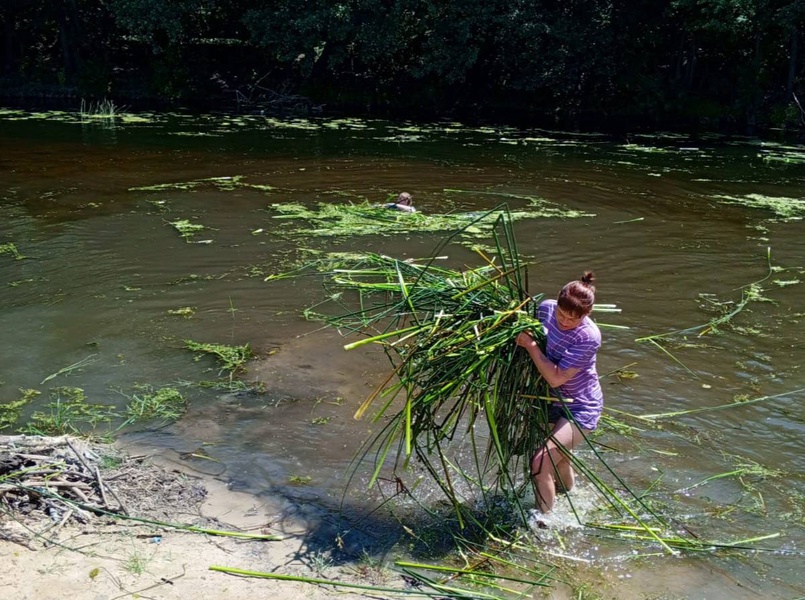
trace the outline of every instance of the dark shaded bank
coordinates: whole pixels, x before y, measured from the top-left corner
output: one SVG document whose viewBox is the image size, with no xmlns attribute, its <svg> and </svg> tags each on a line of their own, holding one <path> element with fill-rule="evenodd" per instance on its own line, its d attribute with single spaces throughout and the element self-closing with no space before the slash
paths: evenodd
<svg viewBox="0 0 805 600">
<path fill-rule="evenodd" d="M 468 0 L 455 3 L 411 0 L 291 3 L 287 0 L 196 0 L 172 4 L 156 0 L 64 0 L 59 2 L 7 0 L 0 11 L 0 101 L 25 103 L 60 99 L 90 103 L 110 99 L 117 105 L 163 109 L 224 110 L 278 114 L 320 114 L 424 120 L 457 119 L 578 130 L 609 128 L 711 130 L 745 135 L 772 128 L 799 129 L 805 122 L 805 111 L 800 103 L 805 62 L 800 48 L 805 12 L 797 1 L 777 0 L 766 3 L 676 0 L 612 2 L 604 0 L 574 4 Z"/>
<path fill-rule="evenodd" d="M 95 110 L 101 102 L 110 101 L 118 111 L 134 113 L 143 112 L 181 112 L 187 114 L 256 115 L 271 117 L 303 117 L 377 119 L 399 122 L 409 121 L 423 124 L 441 122 L 459 122 L 466 126 L 515 127 L 524 130 L 538 129 L 582 133 L 598 133 L 628 139 L 630 134 L 662 131 L 697 136 L 712 134 L 741 137 L 746 135 L 786 142 L 799 143 L 805 141 L 805 127 L 777 127 L 769 124 L 747 128 L 731 117 L 679 117 L 662 119 L 636 115 L 604 115 L 593 113 L 566 115 L 549 114 L 540 110 L 501 104 L 481 108 L 454 103 L 450 105 L 393 106 L 365 104 L 356 101 L 348 102 L 318 103 L 306 96 L 294 94 L 285 101 L 269 104 L 236 102 L 224 97 L 204 97 L 178 101 L 135 93 L 118 95 L 100 100 L 88 100 L 81 97 L 78 89 L 49 86 L 26 85 L 5 89 L 0 86 L 0 106 L 33 112 Z"/>
</svg>

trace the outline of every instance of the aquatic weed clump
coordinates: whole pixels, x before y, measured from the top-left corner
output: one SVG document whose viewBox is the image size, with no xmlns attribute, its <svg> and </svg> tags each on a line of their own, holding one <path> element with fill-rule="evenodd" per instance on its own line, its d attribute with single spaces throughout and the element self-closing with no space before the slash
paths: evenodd
<svg viewBox="0 0 805 600">
<path fill-rule="evenodd" d="M 202 355 L 206 354 L 215 356 L 219 364 L 219 374 L 226 373 L 231 380 L 234 375 L 245 370 L 245 364 L 252 356 L 251 347 L 247 344 L 239 346 L 231 346 L 222 344 L 206 343 L 201 343 L 190 340 L 185 340 L 185 347 L 190 350 L 199 354 L 196 360 L 200 359 Z"/>
<path fill-rule="evenodd" d="M 85 434 L 86 430 L 95 431 L 99 424 L 110 424 L 117 415 L 115 406 L 88 402 L 83 388 L 65 386 L 51 389 L 51 401 L 41 410 L 35 411 L 21 431 L 35 435 Z"/>
<path fill-rule="evenodd" d="M 126 408 L 127 421 L 124 425 L 132 422 L 152 420 L 174 421 L 180 418 L 184 413 L 187 406 L 187 399 L 176 388 L 166 387 L 155 389 L 150 385 L 139 386 L 136 393 L 132 394 Z"/>
<path fill-rule="evenodd" d="M 766 196 L 759 194 L 747 194 L 742 196 L 716 195 L 712 197 L 723 203 L 743 206 L 754 209 L 758 209 L 773 213 L 777 218 L 787 221 L 797 221 L 802 220 L 805 215 L 805 201 L 799 198 Z"/>
<path fill-rule="evenodd" d="M 456 232 L 456 240 L 463 245 L 472 245 L 478 240 L 492 237 L 495 224 L 494 219 L 478 218 L 485 213 L 471 212 L 422 213 L 403 213 L 363 201 L 358 203 L 319 203 L 313 207 L 295 203 L 275 203 L 270 206 L 276 220 L 284 221 L 282 229 L 283 233 L 322 237 L 332 237 L 370 235 L 386 236 L 413 233 Z M 540 218 L 577 218 L 594 216 L 593 214 L 562 207 L 539 197 L 473 190 L 445 189 L 444 193 L 500 197 L 520 202 L 524 205 L 518 209 L 507 210 L 507 218 L 511 221 Z"/>
<path fill-rule="evenodd" d="M 25 256 L 21 254 L 14 243 L 10 242 L 5 242 L 7 243 L 0 244 L 0 255 L 9 254 L 13 256 L 15 260 L 22 260 L 26 258 Z"/>
</svg>

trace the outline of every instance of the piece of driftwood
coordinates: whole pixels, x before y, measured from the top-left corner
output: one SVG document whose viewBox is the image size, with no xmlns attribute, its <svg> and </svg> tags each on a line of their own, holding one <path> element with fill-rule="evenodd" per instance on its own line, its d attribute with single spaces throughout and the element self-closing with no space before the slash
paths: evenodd
<svg viewBox="0 0 805 600">
<path fill-rule="evenodd" d="M 112 510 L 106 498 L 105 492 L 105 488 L 108 489 L 117 502 L 119 507 L 117 510 L 127 515 L 129 514 L 124 505 L 112 488 L 106 486 L 101 476 L 98 466 L 90 467 L 71 442 L 67 439 L 67 444 L 79 460 L 84 466 L 93 476 L 97 485 L 98 493 L 100 494 L 103 504 L 107 509 Z"/>
<path fill-rule="evenodd" d="M 119 512 L 128 513 L 114 491 L 103 478 L 98 463 L 100 458 L 82 439 L 71 440 L 65 436 L 51 437 L 21 435 L 17 436 L 0 436 L 0 509 L 8 516 L 16 514 L 29 515 L 39 513 L 53 521 L 54 525 L 47 529 L 57 531 L 72 519 L 85 524 L 91 511 L 98 515 Z M 115 498 L 118 506 L 110 505 L 108 494 Z M 4 535 L 0 529 L 0 539 Z"/>
<path fill-rule="evenodd" d="M 115 520 L 115 516 L 150 519 L 161 522 L 173 522 L 195 511 L 207 493 L 202 483 L 150 463 L 146 456 L 131 457 L 116 451 L 114 446 L 66 436 L 53 437 L 21 435 L 17 436 L 0 435 L 0 540 L 18 543 L 28 548 L 58 544 L 59 535 L 74 535 L 75 527 L 84 532 L 105 527 Z"/>
</svg>

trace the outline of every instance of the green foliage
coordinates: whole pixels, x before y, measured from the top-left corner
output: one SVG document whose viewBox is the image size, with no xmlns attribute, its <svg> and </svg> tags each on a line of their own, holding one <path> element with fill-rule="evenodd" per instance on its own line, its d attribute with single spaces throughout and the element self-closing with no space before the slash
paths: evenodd
<svg viewBox="0 0 805 600">
<path fill-rule="evenodd" d="M 792 102 L 783 104 L 772 107 L 769 114 L 769 119 L 772 125 L 779 128 L 795 128 L 801 125 L 803 117 L 802 113 L 798 106 Z"/>
<path fill-rule="evenodd" d="M 356 0 L 345 2 L 273 0 L 269 2 L 208 0 L 74 0 L 67 2 L 7 0 L 0 14 L 6 52 L 5 74 L 22 89 L 67 90 L 97 100 L 124 89 L 133 95 L 147 94 L 163 99 L 239 100 L 247 104 L 259 95 L 269 108 L 291 105 L 305 108 L 327 102 L 329 108 L 354 107 L 416 111 L 426 106 L 437 113 L 460 111 L 478 116 L 512 108 L 524 113 L 573 120 L 585 115 L 722 120 L 800 125 L 791 103 L 793 94 L 801 92 L 802 50 L 794 51 L 805 15 L 805 4 L 798 0 L 648 0 L 541 3 L 518 0 L 459 0 L 451 3 L 420 0 Z"/>
<path fill-rule="evenodd" d="M 175 0 L 167 3 L 162 0 L 111 0 L 110 8 L 117 24 L 129 35 L 151 45 L 155 53 L 163 52 L 167 47 L 175 46 L 200 33 L 213 16 L 219 3 L 217 0 Z"/>
</svg>

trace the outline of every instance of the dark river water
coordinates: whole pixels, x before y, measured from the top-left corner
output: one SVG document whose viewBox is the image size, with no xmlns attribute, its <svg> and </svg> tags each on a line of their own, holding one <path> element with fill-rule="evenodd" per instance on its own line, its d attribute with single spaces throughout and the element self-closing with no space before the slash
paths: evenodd
<svg viewBox="0 0 805 600">
<path fill-rule="evenodd" d="M 344 337 L 302 317 L 301 310 L 322 300 L 326 292 L 316 277 L 265 282 L 317 251 L 373 251 L 406 258 L 430 256 L 445 234 L 306 236 L 292 230 L 270 205 L 385 201 L 391 195 L 408 190 L 422 214 L 485 210 L 505 200 L 516 210 L 531 196 L 590 216 L 527 218 L 514 224 L 519 250 L 528 259 L 530 291 L 553 296 L 565 282 L 592 268 L 598 276 L 598 302 L 614 304 L 622 311 L 598 316 L 605 339 L 598 359 L 607 402 L 600 440 L 609 464 L 635 490 L 647 490 L 667 514 L 710 540 L 726 542 L 772 536 L 752 544 L 763 551 L 705 553 L 666 557 L 583 528 L 569 533 L 561 551 L 602 574 L 590 584 L 617 598 L 793 598 L 805 596 L 805 367 L 805 202 L 805 147 L 747 139 L 687 138 L 667 134 L 614 139 L 596 135 L 348 121 L 311 121 L 162 114 L 83 122 L 76 114 L 30 114 L 0 111 L 0 246 L 11 242 L 22 257 L 0 253 L 0 402 L 14 402 L 26 388 L 41 392 L 22 418 L 46 406 L 59 386 L 81 387 L 90 401 L 121 406 L 144 385 L 179 388 L 189 401 L 187 413 L 176 423 L 150 427 L 140 424 L 122 430 L 120 442 L 229 481 L 233 488 L 254 492 L 284 514 L 316 524 L 321 544 L 354 529 L 353 547 L 382 548 L 399 533 L 395 521 L 369 518 L 380 497 L 359 485 L 368 475 L 359 466 L 356 483 L 344 496 L 346 467 L 376 425 L 351 416 L 389 370 L 384 355 L 371 349 L 343 350 Z M 250 346 L 257 357 L 242 380 L 263 393 L 218 390 L 194 384 L 218 377 L 214 360 L 184 350 L 184 341 Z M 708 323 L 716 309 L 734 308 L 751 282 L 759 282 L 759 297 L 718 330 L 675 337 L 665 351 L 639 338 Z M 461 244 L 440 250 L 454 266 L 478 266 L 478 256 Z M 170 223 L 186 219 L 206 227 L 188 243 Z M 634 417 L 712 408 L 741 400 L 751 402 L 721 410 L 704 410 L 648 421 Z M 191 307 L 192 318 L 169 313 Z"/>
</svg>

